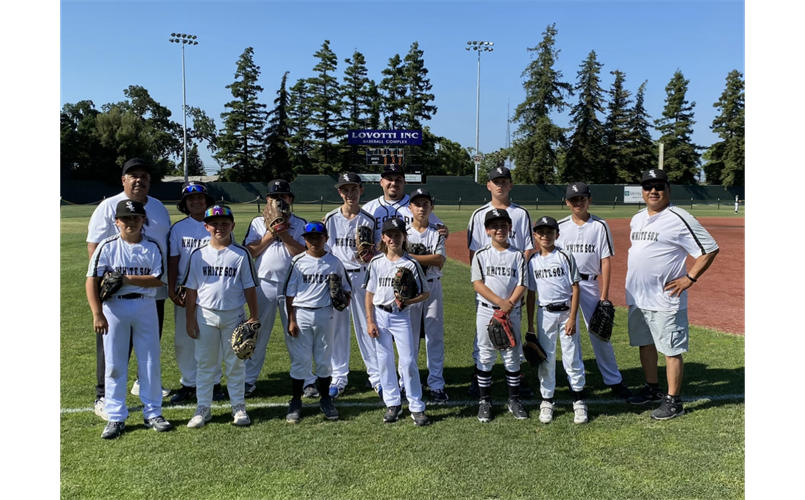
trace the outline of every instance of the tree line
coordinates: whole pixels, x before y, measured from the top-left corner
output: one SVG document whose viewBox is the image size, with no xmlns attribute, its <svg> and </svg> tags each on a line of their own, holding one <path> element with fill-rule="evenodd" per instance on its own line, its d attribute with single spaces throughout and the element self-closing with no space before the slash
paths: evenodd
<svg viewBox="0 0 805 500">
<path fill-rule="evenodd" d="M 407 162 L 426 175 L 473 175 L 472 149 L 432 133 L 426 124 L 437 112 L 422 48 L 414 41 L 404 58 L 397 54 L 390 58 L 378 82 L 369 77 L 365 57 L 357 50 L 345 60 L 339 80 L 339 60 L 326 39 L 314 56 L 313 76 L 289 82 L 289 72 L 284 72 L 271 107 L 261 100 L 260 67 L 254 63 L 254 49 L 248 46 L 237 60 L 233 83 L 227 86 L 232 96 L 221 116 L 221 128 L 199 108 L 188 107 L 188 169 L 191 176 L 205 174 L 198 150 L 202 143 L 221 167 L 220 180 L 236 182 L 265 181 L 276 177 L 291 180 L 300 174 L 326 175 L 357 169 L 365 173 L 383 168 L 364 166 L 364 148 L 347 144 L 347 129 L 422 129 L 423 146 L 406 148 Z M 611 89 L 601 88 L 602 64 L 593 50 L 580 65 L 575 84 L 567 82 L 555 66 L 560 52 L 555 47 L 558 32 L 554 24 L 547 26 L 540 44 L 530 49 L 532 60 L 522 73 L 525 98 L 515 109 L 511 121 L 515 128 L 513 145 L 485 155 L 478 181 L 485 182 L 487 170 L 512 160 L 514 182 L 524 184 L 550 184 L 577 181 L 613 184 L 639 182 L 641 172 L 658 164 L 659 143 L 663 144 L 664 167 L 673 183 L 694 184 L 703 170 L 706 183 L 736 186 L 744 184 L 744 76 L 735 69 L 727 75 L 725 91 L 713 105 L 720 111 L 710 127 L 721 139 L 708 148 L 692 143 L 695 103 L 685 99 L 689 82 L 678 69 L 666 87 L 665 105 L 661 117 L 652 120 L 645 108 L 646 81 L 633 93 L 627 89 L 625 73 L 614 69 Z M 172 113 L 153 99 L 140 85 L 123 90 L 126 100 L 96 108 L 90 100 L 62 106 L 61 118 L 61 166 L 74 179 L 115 179 L 125 159 L 138 155 L 152 160 L 158 176 L 183 172 L 183 137 L 181 124 L 170 119 Z M 569 127 L 557 125 L 555 115 L 570 110 Z M 651 136 L 652 127 L 661 134 L 656 142 Z"/>
</svg>

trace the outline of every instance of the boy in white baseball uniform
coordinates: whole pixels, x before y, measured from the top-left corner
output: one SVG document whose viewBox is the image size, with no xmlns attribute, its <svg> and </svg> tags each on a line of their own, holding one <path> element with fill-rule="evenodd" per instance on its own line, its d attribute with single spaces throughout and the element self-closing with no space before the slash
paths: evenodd
<svg viewBox="0 0 805 500">
<path fill-rule="evenodd" d="M 126 387 L 129 357 L 129 346 L 131 341 L 140 368 L 141 388 L 139 394 L 143 407 L 144 425 L 159 432 L 171 430 L 173 426 L 162 417 L 162 399 L 158 318 L 155 299 L 157 290 L 165 285 L 164 278 L 165 259 L 158 242 L 142 233 L 146 212 L 142 203 L 124 198 L 116 205 L 115 223 L 120 233 L 105 239 L 96 247 L 90 260 L 86 283 L 86 293 L 92 313 L 95 332 L 103 337 L 105 364 L 104 409 L 108 422 L 101 436 L 105 439 L 116 438 L 122 434 L 128 414 L 126 403 Z M 102 303 L 99 296 L 99 282 L 106 271 L 118 271 L 124 275 L 123 285 L 114 296 Z"/>
<path fill-rule="evenodd" d="M 303 235 L 307 246 L 306 252 L 293 258 L 283 289 L 289 321 L 287 342 L 291 361 L 290 374 L 292 385 L 292 397 L 286 419 L 290 423 L 298 423 L 301 418 L 303 388 L 306 376 L 312 371 L 311 358 L 315 362 L 318 390 L 321 395 L 320 408 L 327 420 L 338 420 L 339 414 L 333 405 L 329 390 L 332 379 L 332 354 L 334 349 L 333 324 L 333 311 L 329 282 L 331 275 L 339 275 L 344 291 L 351 292 L 351 284 L 342 262 L 332 254 L 326 251 L 327 231 L 322 222 L 311 222 L 306 224 Z M 338 340 L 349 342 L 349 335 Z"/>
<path fill-rule="evenodd" d="M 195 396 L 197 362 L 195 356 L 195 341 L 186 333 L 185 295 L 183 289 L 179 291 L 179 286 L 184 280 L 190 253 L 195 249 L 209 243 L 210 235 L 205 226 L 204 217 L 206 209 L 216 203 L 202 182 L 190 181 L 182 185 L 181 199 L 177 204 L 177 209 L 188 216 L 171 225 L 168 237 L 168 283 L 169 297 L 174 305 L 175 331 L 175 351 L 176 359 L 181 375 L 181 388 L 169 399 L 172 404 L 182 403 Z M 220 384 L 221 374 L 220 359 L 216 371 L 216 381 L 213 394 L 213 401 L 219 401 L 226 398 Z"/>
<path fill-rule="evenodd" d="M 410 193 L 410 202 L 408 208 L 411 212 L 413 220 L 407 231 L 407 239 L 409 247 L 414 244 L 423 244 L 428 255 L 409 255 L 418 262 L 425 272 L 425 277 L 430 287 L 430 294 L 426 301 L 411 306 L 410 313 L 415 345 L 415 356 L 418 360 L 420 339 L 424 335 L 426 347 L 428 373 L 427 384 L 430 389 L 432 400 L 436 403 L 444 403 L 449 399 L 444 389 L 445 383 L 443 372 L 444 358 L 444 331 L 443 298 L 441 280 L 443 266 L 446 259 L 445 238 L 439 234 L 437 227 L 429 223 L 429 218 L 433 208 L 433 196 L 425 189 L 420 188 Z"/>
<path fill-rule="evenodd" d="M 567 186 L 565 201 L 573 214 L 558 221 L 560 232 L 555 244 L 566 251 L 572 253 L 577 264 L 581 279 L 579 283 L 579 308 L 589 332 L 589 324 L 599 300 L 609 300 L 609 289 L 611 281 L 611 258 L 614 254 L 614 246 L 609 227 L 605 220 L 589 213 L 592 197 L 588 184 L 577 182 Z M 625 399 L 633 395 L 631 391 L 624 383 L 616 361 L 612 344 L 590 334 L 589 338 L 594 351 L 596 361 L 605 383 L 616 397 Z M 579 324 L 578 316 L 575 323 Z"/>
<path fill-rule="evenodd" d="M 509 195 L 513 187 L 510 169 L 504 167 L 496 167 L 488 172 L 487 188 L 491 195 L 491 201 L 474 211 L 469 220 L 467 233 L 470 262 L 476 251 L 492 242 L 484 226 L 484 218 L 491 209 L 506 210 L 511 218 L 511 229 L 508 236 L 509 242 L 514 248 L 523 252 L 527 261 L 534 249 L 534 243 L 531 231 L 531 221 L 529 211 L 523 207 L 511 202 Z M 525 374 L 521 372 L 519 395 L 527 399 L 533 396 L 533 392 L 528 386 Z M 477 378 L 474 372 L 468 392 L 472 397 L 480 397 Z M 478 353 L 478 346 L 474 338 L 473 351 L 473 363 L 477 365 Z M 520 353 L 521 366 L 524 361 L 522 353 L 522 346 L 518 346 Z"/>
<path fill-rule="evenodd" d="M 367 333 L 377 340 L 377 357 L 383 391 L 382 396 L 387 408 L 382 420 L 387 423 L 395 422 L 402 414 L 401 397 L 394 360 L 394 345 L 396 344 L 399 360 L 399 371 L 407 388 L 407 398 L 412 418 L 417 426 L 424 426 L 430 423 L 425 413 L 425 404 L 422 400 L 422 390 L 414 345 L 409 306 L 425 301 L 429 295 L 429 285 L 418 262 L 410 257 L 405 250 L 406 226 L 404 219 L 390 218 L 383 223 L 381 241 L 378 249 L 383 253 L 375 257 L 370 263 L 364 284 L 366 295 Z M 392 283 L 398 267 L 406 267 L 413 272 L 419 291 L 415 297 L 401 301 L 396 298 Z"/>
<path fill-rule="evenodd" d="M 293 257 L 306 251 L 302 234 L 307 221 L 292 214 L 290 218 L 290 229 L 275 234 L 266 228 L 264 217 L 259 215 L 252 220 L 242 243 L 248 248 L 255 263 L 259 280 L 257 290 L 261 327 L 254 354 L 246 362 L 246 397 L 251 396 L 256 389 L 256 383 L 265 361 L 267 347 L 278 311 L 283 331 L 287 331 L 288 327 L 285 299 L 281 292 Z M 281 199 L 291 206 L 295 197 L 287 181 L 280 179 L 269 181 L 266 200 Z M 311 373 L 305 378 L 304 397 L 318 397 L 319 393 L 315 386 L 316 379 Z M 286 335 L 286 346 L 290 349 Z"/>
<path fill-rule="evenodd" d="M 360 207 L 360 198 L 363 193 L 362 179 L 356 173 L 348 172 L 341 175 L 335 186 L 344 202 L 342 206 L 328 213 L 323 220 L 328 236 L 328 250 L 342 262 L 352 282 L 360 284 L 364 282 L 367 263 L 356 255 L 356 233 L 359 226 L 368 226 L 374 234 L 374 218 Z M 379 390 L 381 386 L 376 354 L 375 340 L 368 336 L 366 332 L 365 290 L 359 286 L 352 289 L 352 298 L 349 308 L 342 311 L 333 310 L 332 379 L 328 394 L 334 399 L 340 396 L 347 386 L 351 345 L 350 338 L 350 314 L 351 314 L 358 346 L 367 371 L 370 387 Z"/>
<path fill-rule="evenodd" d="M 232 233 L 235 226 L 233 212 L 226 206 L 214 205 L 206 210 L 204 221 L 211 238 L 208 244 L 193 251 L 189 257 L 187 273 L 183 284 L 186 288 L 186 330 L 188 335 L 196 341 L 195 354 L 197 361 L 197 410 L 186 426 L 193 428 L 201 428 L 212 419 L 211 407 L 216 368 L 220 366 L 221 355 L 224 360 L 234 425 L 247 427 L 251 422 L 246 412 L 244 391 L 245 383 L 245 361 L 238 358 L 230 344 L 233 330 L 241 323 L 258 321 L 258 308 L 255 267 L 248 250 L 235 242 Z M 249 315 L 247 320 L 244 304 L 248 304 Z"/>
<path fill-rule="evenodd" d="M 492 402 L 491 397 L 492 369 L 497 359 L 499 352 L 505 368 L 509 397 L 507 403 L 508 411 L 512 413 L 516 419 L 527 419 L 528 415 L 521 403 L 519 393 L 520 380 L 521 312 L 520 302 L 526 289 L 525 264 L 524 254 L 509 243 L 509 237 L 512 221 L 507 210 L 494 208 L 487 212 L 484 218 L 484 225 L 492 242 L 480 248 L 474 255 L 471 267 L 471 281 L 476 292 L 476 343 L 478 347 L 478 358 L 475 365 L 480 394 L 478 418 L 480 422 L 490 422 L 492 418 Z M 516 346 L 498 352 L 493 346 L 488 335 L 488 326 L 495 310 L 501 310 L 509 315 L 515 334 Z"/>
<path fill-rule="evenodd" d="M 574 423 L 581 424 L 588 422 L 587 409 L 584 399 L 585 371 L 581 354 L 580 339 L 576 326 L 579 298 L 579 283 L 581 279 L 573 254 L 557 247 L 555 243 L 559 233 L 559 226 L 554 218 L 547 216 L 539 218 L 533 228 L 539 249 L 528 261 L 528 291 L 526 299 L 529 331 L 534 332 L 534 310 L 537 294 L 539 308 L 537 315 L 537 337 L 547 356 L 547 360 L 539 365 L 538 372 L 542 402 L 540 406 L 540 422 L 551 423 L 555 406 L 553 399 L 556 383 L 556 349 L 558 336 L 562 350 L 562 359 L 573 396 Z"/>
</svg>

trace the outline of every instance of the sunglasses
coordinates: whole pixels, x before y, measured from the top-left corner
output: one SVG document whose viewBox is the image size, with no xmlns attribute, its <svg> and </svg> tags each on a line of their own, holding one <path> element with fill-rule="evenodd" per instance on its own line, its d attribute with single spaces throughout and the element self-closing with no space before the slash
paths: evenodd
<svg viewBox="0 0 805 500">
<path fill-rule="evenodd" d="M 205 218 L 217 216 L 224 216 L 233 217 L 232 211 L 226 207 L 216 206 L 210 208 L 206 210 L 204 214 Z"/>
<path fill-rule="evenodd" d="M 666 189 L 666 185 L 663 183 L 659 183 L 655 184 L 643 184 L 642 187 L 643 190 L 649 192 L 653 189 L 654 189 L 659 192 L 663 191 Z"/>
<path fill-rule="evenodd" d="M 307 233 L 325 233 L 326 231 L 324 224 L 320 222 L 310 222 L 305 225 L 304 232 Z"/>
<path fill-rule="evenodd" d="M 206 193 L 207 191 L 205 187 L 199 185 L 191 184 L 184 188 L 183 193 L 183 194 L 202 193 Z"/>
</svg>

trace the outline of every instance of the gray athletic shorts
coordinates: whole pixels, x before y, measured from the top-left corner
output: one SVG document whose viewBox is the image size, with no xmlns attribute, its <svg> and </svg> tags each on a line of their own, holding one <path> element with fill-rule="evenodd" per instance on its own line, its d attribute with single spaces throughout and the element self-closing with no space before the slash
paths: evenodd
<svg viewBox="0 0 805 500">
<path fill-rule="evenodd" d="M 628 329 L 631 346 L 644 346 L 654 344 L 658 352 L 668 356 L 673 356 L 688 352 L 688 342 L 689 334 L 687 309 L 676 311 L 660 311 L 644 310 L 634 305 L 630 305 L 628 312 Z"/>
</svg>

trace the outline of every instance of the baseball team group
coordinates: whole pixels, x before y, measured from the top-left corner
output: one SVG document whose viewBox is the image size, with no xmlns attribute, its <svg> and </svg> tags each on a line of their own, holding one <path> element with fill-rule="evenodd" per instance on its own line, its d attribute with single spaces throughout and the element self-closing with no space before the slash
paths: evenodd
<svg viewBox="0 0 805 500">
<path fill-rule="evenodd" d="M 149 196 L 150 164 L 136 157 L 125 163 L 122 174 L 123 192 L 101 202 L 90 219 L 87 239 L 89 260 L 86 289 L 96 335 L 96 414 L 108 422 L 101 437 L 108 440 L 122 435 L 127 418 L 128 364 L 133 350 L 139 369 L 131 391 L 142 400 L 144 425 L 161 433 L 174 428 L 162 415 L 163 397 L 175 405 L 195 399 L 198 407 L 186 427 L 199 429 L 212 420 L 213 402 L 229 399 L 234 426 L 248 426 L 246 399 L 255 394 L 277 312 L 290 358 L 291 397 L 285 421 L 296 424 L 303 416 L 302 398 L 319 398 L 320 411 L 328 421 L 340 418 L 334 403 L 348 387 L 351 335 L 353 329 L 369 382 L 384 403 L 383 423 L 397 422 L 403 414 L 403 400 L 416 426 L 427 426 L 425 387 L 433 404 L 448 402 L 444 376 L 445 353 L 442 276 L 449 230 L 434 213 L 434 197 L 422 187 L 405 194 L 405 176 L 398 165 L 387 165 L 380 179 L 383 195 L 362 205 L 363 182 L 357 173 L 340 174 L 335 187 L 344 203 L 317 222 L 308 222 L 292 214 L 275 224 L 262 215 L 252 219 L 242 243 L 234 240 L 235 219 L 230 208 L 216 203 L 202 182 L 185 182 L 177 207 L 186 217 L 174 223 L 162 202 Z M 528 210 L 511 202 L 512 178 L 507 167 L 489 171 L 490 202 L 474 211 L 468 224 L 467 241 L 475 299 L 476 323 L 472 354 L 474 369 L 467 392 L 478 400 L 478 421 L 493 420 L 492 371 L 499 355 L 504 366 L 508 397 L 505 408 L 517 419 L 529 419 L 520 397 L 534 397 L 521 368 L 527 357 L 536 367 L 540 395 L 539 420 L 546 424 L 554 420 L 557 342 L 573 399 L 573 422 L 588 422 L 579 320 L 588 326 L 598 303 L 609 300 L 614 243 L 607 222 L 588 212 L 593 197 L 589 187 L 580 181 L 567 186 L 566 202 L 572 214 L 559 221 L 546 215 L 532 223 Z M 644 171 L 641 184 L 645 206 L 631 220 L 626 289 L 630 346 L 638 347 L 646 384 L 634 394 L 623 381 L 611 343 L 589 334 L 602 379 L 615 396 L 635 405 L 659 404 L 650 417 L 661 421 L 685 414 L 682 402 L 683 354 L 688 351 L 687 290 L 706 272 L 720 248 L 695 217 L 670 202 L 670 182 L 662 169 Z M 174 349 L 182 387 L 170 392 L 161 383 L 160 346 L 166 301 L 172 301 L 175 323 Z M 250 357 L 243 359 L 232 345 L 233 331 L 246 324 L 259 328 Z M 268 183 L 267 203 L 294 204 L 290 183 L 280 179 Z M 513 342 L 505 349 L 491 339 L 490 320 L 505 317 Z M 101 301 L 101 277 L 110 272 L 122 273 L 122 286 Z M 667 391 L 661 390 L 658 377 L 658 353 L 665 355 Z M 425 339 L 427 380 L 420 381 L 419 348 Z M 412 294 L 399 293 L 401 274 L 411 279 Z M 544 360 L 533 362 L 527 346 L 539 345 Z M 344 301 L 332 299 L 332 281 L 339 284 Z M 528 332 L 520 335 L 524 305 Z M 368 235 L 373 240 L 369 250 L 359 241 Z M 691 269 L 685 267 L 688 254 L 694 259 Z M 225 372 L 226 390 L 220 383 Z"/>
</svg>

